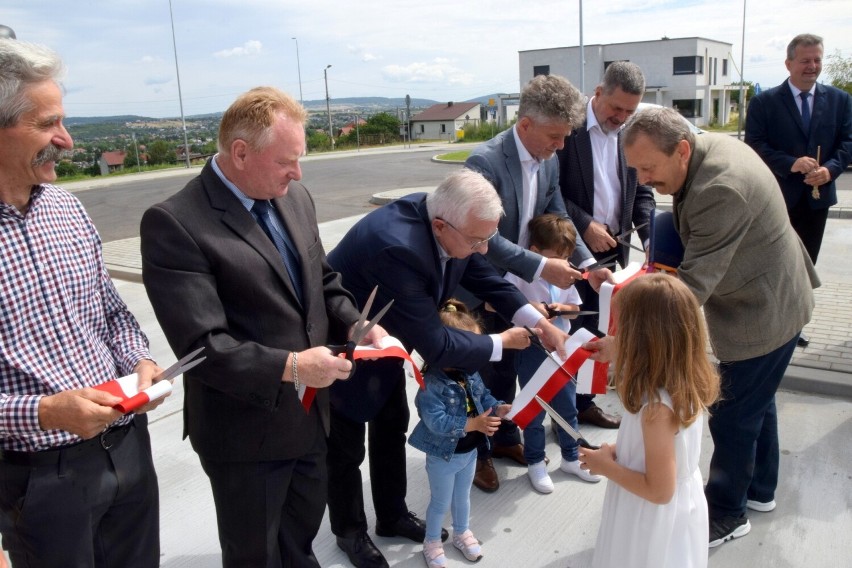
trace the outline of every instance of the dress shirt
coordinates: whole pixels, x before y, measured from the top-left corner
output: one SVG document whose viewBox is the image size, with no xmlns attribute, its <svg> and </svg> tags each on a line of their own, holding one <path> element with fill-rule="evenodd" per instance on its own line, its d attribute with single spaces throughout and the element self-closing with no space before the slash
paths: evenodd
<svg viewBox="0 0 852 568">
<path fill-rule="evenodd" d="M 802 90 L 796 87 L 788 80 L 787 82 L 790 89 L 793 94 L 793 97 L 797 107 L 801 115 L 802 109 L 802 99 L 800 95 L 802 92 Z M 815 90 L 815 85 L 808 91 L 811 95 L 808 98 L 808 102 L 810 114 L 811 117 L 813 117 L 813 110 Z"/>
<path fill-rule="evenodd" d="M 621 215 L 621 185 L 618 175 L 618 134 L 620 129 L 605 132 L 597 120 L 592 107 L 593 98 L 587 103 L 587 129 L 590 136 L 593 158 L 594 184 L 594 203 L 593 220 L 608 226 L 613 234 L 621 233 L 620 221 Z"/>
<path fill-rule="evenodd" d="M 523 144 L 517 132 L 517 125 L 513 129 L 514 140 L 518 151 L 523 177 L 522 211 L 520 212 L 518 245 L 524 248 L 528 248 L 529 240 L 528 223 L 532 219 L 537 198 L 538 184 L 538 173 L 540 166 L 540 161 L 532 156 Z M 535 274 L 535 278 L 539 277 L 546 263 L 547 259 L 543 257 Z"/>
<path fill-rule="evenodd" d="M 60 188 L 46 184 L 33 188 L 28 209 L 25 214 L 9 204 L 0 202 L 0 258 L 3 268 L 0 274 L 0 304 L 4 308 L 0 321 L 0 447 L 13 451 L 40 451 L 79 442 L 81 438 L 66 431 L 40 429 L 37 408 L 42 397 L 63 391 L 90 387 L 131 373 L 140 360 L 151 358 L 146 337 L 118 294 L 103 263 L 101 239 L 79 200 Z M 130 422 L 132 415 L 121 417 L 116 425 Z"/>
</svg>

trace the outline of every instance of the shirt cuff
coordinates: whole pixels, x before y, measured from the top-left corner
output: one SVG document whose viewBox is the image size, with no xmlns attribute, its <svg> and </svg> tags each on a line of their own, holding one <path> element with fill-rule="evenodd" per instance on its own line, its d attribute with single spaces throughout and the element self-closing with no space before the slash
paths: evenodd
<svg viewBox="0 0 852 568">
<path fill-rule="evenodd" d="M 503 349 L 502 340 L 499 334 L 489 334 L 489 336 L 492 340 L 493 344 L 491 357 L 490 357 L 489 361 L 493 362 L 502 360 L 502 355 Z"/>
<path fill-rule="evenodd" d="M 39 422 L 38 410 L 40 402 L 44 395 L 24 395 L 20 396 L 7 396 L 0 406 L 0 435 L 7 437 L 14 435 L 30 435 L 42 432 Z"/>
<path fill-rule="evenodd" d="M 538 321 L 545 317 L 537 309 L 530 304 L 526 304 L 518 309 L 513 315 L 511 319 L 512 323 L 517 326 L 526 326 L 531 328 L 536 326 Z"/>
<path fill-rule="evenodd" d="M 534 275 L 532 282 L 541 277 L 541 273 L 542 273 L 544 268 L 547 261 L 547 257 L 542 256 L 541 259 L 540 263 Z"/>
</svg>

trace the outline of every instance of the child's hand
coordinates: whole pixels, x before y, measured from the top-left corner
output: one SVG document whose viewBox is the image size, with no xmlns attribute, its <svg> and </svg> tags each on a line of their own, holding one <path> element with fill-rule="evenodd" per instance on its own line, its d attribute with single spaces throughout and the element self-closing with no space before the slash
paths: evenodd
<svg viewBox="0 0 852 568">
<path fill-rule="evenodd" d="M 502 404 L 497 407 L 496 411 L 496 415 L 502 419 L 511 411 L 512 405 L 510 404 Z"/>
<path fill-rule="evenodd" d="M 497 430 L 501 421 L 500 417 L 491 415 L 493 409 L 489 408 L 481 414 L 475 417 L 467 419 L 465 431 L 479 431 L 491 437 Z"/>
<path fill-rule="evenodd" d="M 604 443 L 599 450 L 594 450 L 581 447 L 579 449 L 578 457 L 582 469 L 586 470 L 593 474 L 602 475 L 609 477 L 616 459 L 616 446 Z"/>
</svg>

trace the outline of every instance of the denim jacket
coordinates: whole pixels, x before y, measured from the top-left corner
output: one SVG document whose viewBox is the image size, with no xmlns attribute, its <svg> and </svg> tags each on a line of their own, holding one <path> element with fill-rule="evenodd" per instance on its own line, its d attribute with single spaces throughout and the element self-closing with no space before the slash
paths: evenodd
<svg viewBox="0 0 852 568">
<path fill-rule="evenodd" d="M 421 421 L 415 426 L 408 443 L 429 455 L 441 457 L 448 461 L 452 458 L 458 441 L 466 435 L 464 430 L 467 420 L 465 391 L 457 382 L 446 375 L 444 371 L 431 369 L 424 375 L 425 389 L 418 390 L 415 402 Z M 470 389 L 477 414 L 481 414 L 485 409 L 490 408 L 495 412 L 502 402 L 496 400 L 485 386 L 479 374 L 465 374 L 466 382 Z"/>
</svg>

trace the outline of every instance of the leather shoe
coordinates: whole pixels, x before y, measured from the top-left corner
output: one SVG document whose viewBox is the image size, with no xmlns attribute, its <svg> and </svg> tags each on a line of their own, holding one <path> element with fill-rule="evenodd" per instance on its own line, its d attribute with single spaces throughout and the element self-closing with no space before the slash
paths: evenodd
<svg viewBox="0 0 852 568">
<path fill-rule="evenodd" d="M 377 520 L 376 529 L 376 534 L 385 537 L 404 537 L 417 543 L 421 544 L 425 541 L 426 531 L 426 525 L 425 521 L 419 518 L 413 512 L 408 511 L 393 523 L 382 523 Z M 449 535 L 448 530 L 441 528 L 441 540 L 446 541 Z"/>
<path fill-rule="evenodd" d="M 366 532 L 360 532 L 350 537 L 342 537 L 338 536 L 336 539 L 338 547 L 345 552 L 351 563 L 357 568 L 388 568 L 389 564 L 367 534 Z"/>
<path fill-rule="evenodd" d="M 802 347 L 807 347 L 809 344 L 809 337 L 803 332 L 801 332 L 797 340 L 797 346 Z"/>
<path fill-rule="evenodd" d="M 607 414 L 601 408 L 596 405 L 592 405 L 592 406 L 578 414 L 578 422 L 581 423 L 594 425 L 601 428 L 614 429 L 619 428 L 621 421 L 620 417 Z"/>
<path fill-rule="evenodd" d="M 499 480 L 491 458 L 486 458 L 482 459 L 477 459 L 476 468 L 473 484 L 480 489 L 488 493 L 494 493 L 499 487 Z"/>
<path fill-rule="evenodd" d="M 524 448 L 522 443 L 509 446 L 504 446 L 494 445 L 492 451 L 492 456 L 495 458 L 508 458 L 523 466 L 527 466 L 528 462 L 524 456 Z"/>
</svg>

